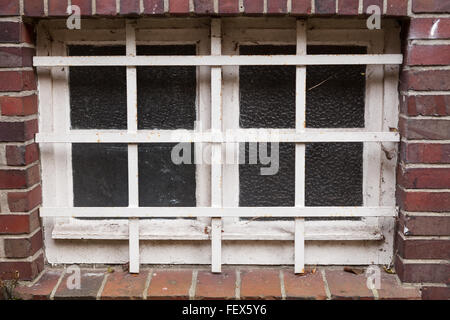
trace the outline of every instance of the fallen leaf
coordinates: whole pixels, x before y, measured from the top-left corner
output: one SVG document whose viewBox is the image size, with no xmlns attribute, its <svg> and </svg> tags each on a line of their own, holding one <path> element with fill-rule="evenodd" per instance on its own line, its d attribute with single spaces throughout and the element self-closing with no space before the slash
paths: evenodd
<svg viewBox="0 0 450 320">
<path fill-rule="evenodd" d="M 396 274 L 395 270 L 393 268 L 389 267 L 383 266 L 384 271 L 389 274 Z"/>
<path fill-rule="evenodd" d="M 352 273 L 356 275 L 363 274 L 365 272 L 364 269 L 360 268 L 348 267 L 344 267 L 344 271 L 350 273 Z"/>
</svg>

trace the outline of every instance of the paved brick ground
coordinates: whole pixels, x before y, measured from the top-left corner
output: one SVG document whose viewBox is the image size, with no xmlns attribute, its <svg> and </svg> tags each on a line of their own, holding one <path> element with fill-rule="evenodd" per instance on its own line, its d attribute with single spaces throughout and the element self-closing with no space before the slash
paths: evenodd
<svg viewBox="0 0 450 320">
<path fill-rule="evenodd" d="M 140 275 L 133 275 L 118 269 L 81 269 L 79 288 L 72 288 L 77 284 L 73 273 L 69 273 L 63 269 L 47 268 L 35 283 L 24 283 L 15 289 L 15 297 L 19 299 L 32 299 L 36 300 L 49 299 L 306 299 L 310 300 L 345 299 L 421 299 L 421 293 L 417 286 L 401 285 L 396 275 L 381 273 L 381 288 L 377 290 L 368 289 L 366 283 L 367 279 L 364 274 L 355 274 L 343 271 L 343 267 L 308 268 L 305 275 L 294 275 L 293 268 L 283 267 L 224 267 L 222 274 L 213 274 L 205 267 L 181 267 L 177 268 L 169 267 L 142 268 Z"/>
</svg>

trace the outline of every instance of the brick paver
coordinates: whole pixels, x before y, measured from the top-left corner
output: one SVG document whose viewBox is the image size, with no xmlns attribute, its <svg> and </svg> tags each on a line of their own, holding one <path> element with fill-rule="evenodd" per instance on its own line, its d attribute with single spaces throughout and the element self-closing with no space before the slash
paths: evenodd
<svg viewBox="0 0 450 320">
<path fill-rule="evenodd" d="M 198 274 L 196 292 L 196 299 L 234 299 L 236 290 L 236 274 L 235 270 L 224 270 L 219 274 L 214 274 L 208 271 L 200 271 Z"/>
<path fill-rule="evenodd" d="M 157 270 L 153 271 L 151 280 L 150 285 L 148 289 L 147 299 L 189 299 L 189 292 L 192 282 L 192 278 L 193 270 Z"/>
<path fill-rule="evenodd" d="M 254 269 L 252 270 L 246 270 L 241 272 L 241 281 L 240 298 L 243 299 L 282 299 L 281 290 L 280 271 L 276 269 L 271 269 L 267 270 L 263 269 Z"/>
<path fill-rule="evenodd" d="M 407 300 L 414 300 L 421 299 L 421 293 L 419 289 L 420 288 L 412 287 L 401 286 L 398 279 L 395 275 L 391 274 L 381 273 L 381 279 L 380 288 L 376 290 L 378 293 L 379 299 L 384 300 L 400 300 L 398 299 Z"/>
<path fill-rule="evenodd" d="M 91 300 L 96 298 L 105 276 L 105 272 L 96 270 L 82 270 L 81 273 L 81 277 L 80 284 L 79 288 L 73 287 L 74 283 L 72 280 L 76 273 L 69 273 L 64 276 L 55 294 L 54 299 L 74 299 Z"/>
<path fill-rule="evenodd" d="M 62 270 L 47 270 L 38 281 L 34 285 L 30 287 L 26 286 L 19 287 L 15 292 L 15 298 L 26 300 L 48 300 L 61 275 Z"/>
<path fill-rule="evenodd" d="M 345 271 L 336 267 L 324 268 L 317 268 L 315 272 L 310 269 L 303 275 L 295 275 L 290 268 L 256 267 L 241 268 L 226 267 L 221 274 L 214 274 L 203 268 L 199 269 L 195 268 L 169 269 L 161 267 L 152 269 L 152 274 L 148 269 L 142 268 L 140 273 L 136 275 L 121 271 L 111 273 L 101 270 L 82 269 L 80 289 L 70 289 L 67 284 L 71 273 L 66 273 L 56 289 L 63 270 L 48 268 L 39 280 L 32 286 L 22 285 L 16 288 L 14 294 L 16 298 L 27 300 L 51 299 L 51 293 L 56 290 L 54 299 L 96 299 L 102 288 L 100 299 L 190 299 L 235 299 L 238 292 L 240 299 L 315 299 L 319 300 L 328 299 L 372 299 L 376 297 L 380 299 L 421 299 L 421 291 L 416 287 L 401 284 L 396 275 L 381 272 L 381 287 L 373 292 L 367 288 L 367 279 L 364 273 L 357 275 Z M 428 298 L 445 296 L 443 288 L 436 288 L 443 292 L 426 294 Z M 322 272 L 325 273 L 327 284 L 323 281 Z M 196 281 L 193 285 L 193 274 L 197 274 Z M 327 296 L 327 285 L 331 297 Z M 240 278 L 237 278 L 237 270 Z"/>
<path fill-rule="evenodd" d="M 367 278 L 364 273 L 358 275 L 340 270 L 326 270 L 325 274 L 331 295 L 331 299 L 363 299 L 365 300 L 374 299 L 373 291 L 367 288 Z"/>
<path fill-rule="evenodd" d="M 327 299 L 326 291 L 321 272 L 316 270 L 315 270 L 314 274 L 311 270 L 304 275 L 297 275 L 292 271 L 285 270 L 283 273 L 284 275 L 284 282 L 286 294 L 286 299 L 297 299 L 318 300 L 322 300 Z"/>
<path fill-rule="evenodd" d="M 105 285 L 101 295 L 101 300 L 112 300 L 133 299 L 131 300 L 139 299 L 143 299 L 143 295 L 149 271 L 142 271 L 138 274 L 131 274 L 127 272 L 117 272 L 109 274 Z"/>
</svg>

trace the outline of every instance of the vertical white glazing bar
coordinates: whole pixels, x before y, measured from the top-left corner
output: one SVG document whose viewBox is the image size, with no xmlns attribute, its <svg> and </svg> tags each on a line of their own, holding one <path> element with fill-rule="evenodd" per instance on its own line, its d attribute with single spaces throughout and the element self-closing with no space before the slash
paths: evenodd
<svg viewBox="0 0 450 320">
<path fill-rule="evenodd" d="M 306 92 L 306 66 L 296 66 L 296 130 L 301 132 L 305 130 L 306 123 L 305 118 Z M 295 207 L 305 207 L 305 144 L 301 144 L 297 143 L 295 149 Z M 304 273 L 305 236 L 304 231 L 304 218 L 295 218 L 295 238 L 294 263 L 295 273 Z M 306 23 L 302 20 L 297 20 L 297 55 L 306 55 L 307 40 L 306 37 Z"/>
<path fill-rule="evenodd" d="M 211 67 L 211 128 L 212 132 L 222 132 L 222 73 L 221 67 Z M 212 207 L 222 207 L 222 177 L 221 152 L 222 144 L 213 142 L 211 150 L 211 201 Z M 222 218 L 211 218 L 211 224 L 212 272 L 216 273 L 221 272 L 221 255 L 222 251 L 221 244 Z M 211 55 L 221 55 L 221 19 L 211 19 Z"/>
<path fill-rule="evenodd" d="M 127 91 L 127 127 L 129 133 L 137 133 L 137 78 L 136 67 L 126 67 Z M 137 144 L 128 144 L 128 179 L 129 201 L 129 207 L 139 207 L 138 192 L 138 149 Z M 129 219 L 129 252 L 130 256 L 129 269 L 129 273 L 139 273 L 140 258 L 139 255 L 139 219 Z M 135 30 L 133 22 L 127 20 L 126 29 L 126 52 L 127 56 L 136 56 L 136 45 Z"/>
</svg>

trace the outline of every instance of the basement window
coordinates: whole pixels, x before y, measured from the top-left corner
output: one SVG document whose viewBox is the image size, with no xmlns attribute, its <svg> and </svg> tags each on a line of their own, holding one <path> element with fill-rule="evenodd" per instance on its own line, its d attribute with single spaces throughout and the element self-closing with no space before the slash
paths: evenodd
<svg viewBox="0 0 450 320">
<path fill-rule="evenodd" d="M 313 19 L 303 22 L 285 18 L 224 18 L 218 19 L 175 19 L 103 20 L 85 20 L 81 30 L 67 30 L 62 21 L 42 21 L 39 27 L 38 56 L 73 57 L 73 61 L 59 65 L 53 61 L 47 64 L 38 59 L 40 107 L 40 133 L 43 179 L 43 209 L 47 258 L 50 263 L 122 263 L 132 260 L 136 263 L 213 264 L 213 269 L 224 264 L 295 264 L 296 268 L 303 264 L 352 264 L 389 263 L 392 255 L 396 150 L 398 64 L 394 63 L 361 63 L 367 56 L 380 55 L 379 60 L 399 53 L 399 27 L 393 21 L 386 21 L 382 30 L 367 30 L 365 21 L 353 20 Z M 275 64 L 222 62 L 249 55 L 259 58 L 302 55 L 330 59 L 330 64 Z M 262 171 L 271 167 L 273 163 L 252 162 L 255 153 L 272 159 L 272 152 L 279 152 L 279 162 L 274 174 L 264 175 Z M 175 136 L 184 142 L 183 155 L 190 163 L 175 164 L 171 154 L 178 142 Z M 245 162 L 214 164 L 210 159 L 230 151 Z M 214 130 L 224 133 L 228 130 L 237 130 L 239 138 L 227 143 L 211 135 Z M 247 141 L 241 136 L 253 131 L 266 133 L 270 139 L 257 142 Z M 219 65 L 196 61 L 193 56 L 222 56 Z M 236 209 L 237 214 L 211 215 L 215 208 Z M 132 65 L 119 62 L 141 57 L 152 63 Z M 336 63 L 341 55 L 353 55 L 348 64 Z M 179 64 L 173 62 L 184 56 L 193 57 Z M 300 244 L 306 240 L 306 252 Z M 294 214 L 298 207 L 303 215 Z"/>
</svg>

